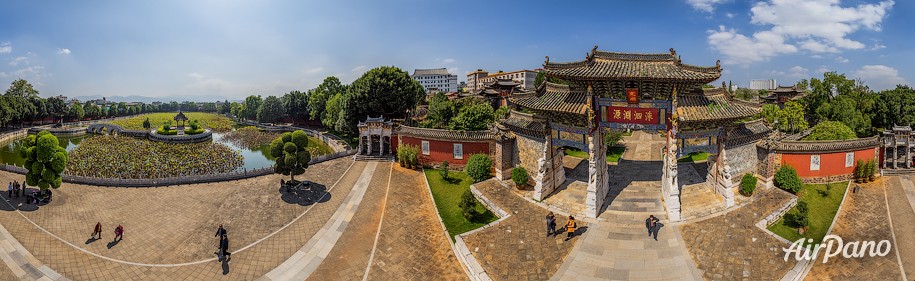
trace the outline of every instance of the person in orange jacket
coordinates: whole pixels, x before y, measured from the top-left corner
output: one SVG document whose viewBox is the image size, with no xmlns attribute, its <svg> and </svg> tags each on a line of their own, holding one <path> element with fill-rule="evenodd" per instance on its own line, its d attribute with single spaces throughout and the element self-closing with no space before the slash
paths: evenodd
<svg viewBox="0 0 915 281">
<path fill-rule="evenodd" d="M 571 239 L 574 235 L 575 229 L 577 228 L 577 224 L 573 216 L 570 215 L 567 222 L 565 226 L 567 233 L 567 238 L 564 240 L 568 240 Z"/>
</svg>

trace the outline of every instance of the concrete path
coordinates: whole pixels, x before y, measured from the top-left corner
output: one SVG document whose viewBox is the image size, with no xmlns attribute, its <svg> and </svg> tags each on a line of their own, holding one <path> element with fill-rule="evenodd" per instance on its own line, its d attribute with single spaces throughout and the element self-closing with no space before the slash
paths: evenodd
<svg viewBox="0 0 915 281">
<path fill-rule="evenodd" d="M 0 257 L 12 276 L 21 280 L 71 280 L 62 276 L 37 259 L 27 250 L 0 224 Z"/>
<path fill-rule="evenodd" d="M 607 208 L 600 216 L 600 222 L 590 224 L 590 228 L 584 235 L 563 264 L 559 271 L 552 279 L 559 280 L 703 280 L 693 264 L 677 227 L 668 222 L 661 195 L 661 175 L 660 146 L 664 146 L 659 136 L 636 131 L 632 136 L 623 142 L 628 146 L 620 165 L 610 167 L 610 189 Z M 644 221 L 650 215 L 655 215 L 666 225 L 660 229 L 657 241 L 648 236 Z"/>
<path fill-rule="evenodd" d="M 288 259 L 277 267 L 257 280 L 303 280 L 309 277 L 325 259 L 345 230 L 348 224 L 352 219 L 364 196 L 379 162 L 369 162 L 358 178 L 359 178 L 351 191 L 329 221 L 301 248 Z M 350 177 L 354 174 L 348 174 L 344 177 Z"/>
</svg>

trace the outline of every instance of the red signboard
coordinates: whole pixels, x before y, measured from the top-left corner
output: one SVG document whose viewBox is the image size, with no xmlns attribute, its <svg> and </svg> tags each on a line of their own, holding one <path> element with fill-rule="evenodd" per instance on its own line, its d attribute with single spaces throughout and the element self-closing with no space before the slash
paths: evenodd
<svg viewBox="0 0 915 281">
<path fill-rule="evenodd" d="M 660 110 L 657 108 L 646 108 L 624 107 L 609 106 L 605 108 L 607 113 L 606 120 L 607 122 L 622 123 L 647 124 L 660 124 L 659 114 Z"/>
<path fill-rule="evenodd" d="M 629 104 L 635 104 L 639 103 L 638 93 L 638 89 L 634 88 L 627 88 L 626 90 L 627 96 L 627 100 Z"/>
</svg>

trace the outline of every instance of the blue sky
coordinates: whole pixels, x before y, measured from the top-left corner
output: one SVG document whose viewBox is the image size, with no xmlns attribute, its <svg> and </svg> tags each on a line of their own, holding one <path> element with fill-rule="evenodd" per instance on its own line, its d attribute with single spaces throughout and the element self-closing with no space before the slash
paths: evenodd
<svg viewBox="0 0 915 281">
<path fill-rule="evenodd" d="M 552 61 L 580 60 L 596 44 L 601 50 L 656 53 L 675 48 L 686 64 L 711 65 L 720 59 L 725 70 L 722 78 L 746 87 L 749 79 L 775 78 L 781 84 L 791 84 L 800 78 L 821 77 L 823 71 L 836 71 L 860 78 L 876 90 L 915 81 L 915 44 L 909 31 L 915 22 L 905 18 L 915 12 L 914 1 L 871 0 L 861 1 L 818 0 L 798 1 L 680 0 L 658 1 L 391 1 L 80 1 L 7 1 L 0 13 L 0 82 L 4 85 L 20 77 L 35 83 L 43 96 L 138 95 L 179 99 L 190 96 L 238 99 L 251 94 L 270 95 L 313 88 L 325 77 L 333 74 L 348 83 L 374 66 L 393 65 L 403 69 L 447 67 L 463 81 L 467 72 L 480 68 L 492 71 L 538 68 L 548 54 Z"/>
</svg>

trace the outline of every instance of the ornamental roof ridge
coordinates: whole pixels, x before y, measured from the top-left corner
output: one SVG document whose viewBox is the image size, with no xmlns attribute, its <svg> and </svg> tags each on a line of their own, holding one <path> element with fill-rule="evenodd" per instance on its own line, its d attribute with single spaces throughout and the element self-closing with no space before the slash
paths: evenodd
<svg viewBox="0 0 915 281">
<path fill-rule="evenodd" d="M 676 62 L 678 59 L 675 54 L 669 53 L 635 53 L 615 52 L 595 50 L 593 52 L 593 57 L 600 59 L 616 60 L 639 61 L 647 61 L 670 62 Z"/>
<path fill-rule="evenodd" d="M 412 127 L 404 125 L 399 125 L 396 130 L 397 133 L 406 135 L 444 140 L 497 140 L 502 139 L 502 135 L 491 128 L 486 130 L 472 131 L 451 130 L 426 128 Z"/>
<path fill-rule="evenodd" d="M 813 141 L 785 140 L 777 141 L 775 145 L 775 149 L 780 152 L 835 152 L 852 150 L 866 148 L 871 148 L 879 146 L 881 143 L 879 136 L 871 136 L 871 137 L 848 140 L 833 140 Z"/>
</svg>

